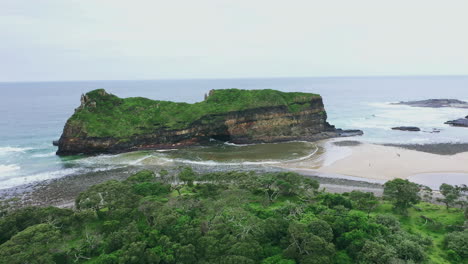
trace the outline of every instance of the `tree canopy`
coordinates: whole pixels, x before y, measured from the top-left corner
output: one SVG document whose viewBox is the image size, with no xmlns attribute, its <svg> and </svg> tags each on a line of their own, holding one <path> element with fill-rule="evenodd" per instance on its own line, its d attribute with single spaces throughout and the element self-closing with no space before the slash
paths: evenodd
<svg viewBox="0 0 468 264">
<path fill-rule="evenodd" d="M 455 208 L 448 212 L 436 205 L 422 204 L 426 209 L 420 212 L 408 206 L 420 201 L 413 194 L 418 189 L 403 179 L 386 184 L 386 196 L 395 207 L 403 205 L 409 216 L 403 217 L 390 211 L 390 204 L 370 193 L 354 191 L 350 193 L 336 194 L 319 191 L 319 183 L 292 172 L 264 173 L 242 172 L 238 171 L 197 174 L 191 169 L 183 168 L 176 172 L 166 172 L 142 171 L 123 181 L 110 181 L 93 186 L 76 197 L 76 210 L 33 207 L 5 211 L 0 218 L 0 263 L 86 263 L 97 264 L 156 263 L 165 264 L 188 263 L 258 263 L 263 264 L 344 263 L 462 263 L 467 257 L 466 241 L 468 233 L 453 228 L 463 225 L 463 212 Z M 423 214 L 434 221 L 440 221 L 443 229 L 432 231 L 422 218 Z M 182 182 L 175 190 L 173 182 Z"/>
</svg>

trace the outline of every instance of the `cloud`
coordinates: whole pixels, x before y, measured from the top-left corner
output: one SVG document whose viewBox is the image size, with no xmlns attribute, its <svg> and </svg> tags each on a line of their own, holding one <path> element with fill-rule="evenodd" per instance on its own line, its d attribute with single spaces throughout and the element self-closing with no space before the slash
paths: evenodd
<svg viewBox="0 0 468 264">
<path fill-rule="evenodd" d="M 335 0 L 328 1 L 220 0 L 129 1 L 113 0 L 77 0 L 71 1 L 49 0 L 28 1 L 24 0 L 5 0 L 0 3 L 0 37 L 2 41 L 0 56 L 4 62 L 0 68 L 0 81 L 181 78 L 201 78 L 279 76 L 405 75 L 458 74 L 468 74 L 468 37 L 466 33 L 468 2 L 463 0 L 440 1 L 436 0 L 390 1 L 368 0 L 343 1 Z"/>
</svg>

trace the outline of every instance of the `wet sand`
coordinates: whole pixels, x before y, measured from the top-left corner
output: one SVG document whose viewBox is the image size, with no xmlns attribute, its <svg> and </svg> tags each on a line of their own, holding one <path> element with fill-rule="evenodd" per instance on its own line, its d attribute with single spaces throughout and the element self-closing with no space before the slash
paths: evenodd
<svg viewBox="0 0 468 264">
<path fill-rule="evenodd" d="M 371 181 L 376 180 L 382 182 L 397 178 L 401 178 L 408 179 L 417 175 L 432 174 L 437 174 L 439 178 L 437 181 L 445 181 L 458 184 L 468 184 L 468 151 L 459 152 L 466 146 L 459 146 L 456 144 L 447 144 L 419 145 L 403 145 L 393 146 L 364 143 L 352 143 L 348 140 L 342 142 L 335 140 L 330 141 L 324 141 L 320 143 L 322 150 L 319 155 L 311 159 L 295 163 L 284 164 L 282 166 L 299 172 L 304 169 L 319 173 L 333 177 L 350 176 L 360 178 L 364 180 Z M 428 177 L 426 182 L 423 175 L 416 178 L 420 184 L 432 185 L 435 176 Z"/>
</svg>

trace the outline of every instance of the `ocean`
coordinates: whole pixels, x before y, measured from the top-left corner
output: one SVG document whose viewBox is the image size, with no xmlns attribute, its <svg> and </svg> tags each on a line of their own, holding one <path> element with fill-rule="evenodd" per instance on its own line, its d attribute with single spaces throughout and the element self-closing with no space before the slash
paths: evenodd
<svg viewBox="0 0 468 264">
<path fill-rule="evenodd" d="M 434 143 L 468 143 L 468 129 L 447 126 L 443 122 L 468 116 L 468 109 L 442 108 L 438 109 L 413 107 L 391 104 L 392 102 L 438 98 L 450 98 L 468 101 L 468 76 L 456 77 L 403 77 L 281 78 L 167 80 L 47 82 L 0 83 L 1 100 L 0 107 L 0 190 L 38 181 L 63 177 L 70 174 L 149 164 L 163 167 L 178 164 L 195 164 L 215 167 L 219 165 L 258 165 L 307 158 L 315 153 L 317 147 L 312 143 L 298 142 L 244 146 L 226 144 L 172 151 L 146 151 L 114 155 L 59 157 L 55 155 L 56 147 L 52 146 L 52 142 L 60 137 L 65 122 L 79 105 L 81 94 L 101 87 L 120 97 L 129 97 L 140 96 L 153 99 L 186 102 L 192 103 L 203 100 L 205 93 L 212 89 L 234 88 L 247 89 L 275 89 L 283 91 L 297 91 L 318 93 L 322 95 L 328 115 L 328 121 L 339 128 L 363 130 L 365 134 L 359 140 L 375 143 L 425 144 Z M 395 126 L 419 126 L 422 132 L 406 132 L 390 130 Z M 434 129 L 440 129 L 441 133 L 431 133 Z"/>
</svg>

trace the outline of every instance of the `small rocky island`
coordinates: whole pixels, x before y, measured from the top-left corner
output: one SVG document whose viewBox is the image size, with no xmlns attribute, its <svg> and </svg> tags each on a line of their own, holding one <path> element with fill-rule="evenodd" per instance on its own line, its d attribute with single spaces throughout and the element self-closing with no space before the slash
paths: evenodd
<svg viewBox="0 0 468 264">
<path fill-rule="evenodd" d="M 82 94 L 81 104 L 67 122 L 58 143 L 58 155 L 113 153 L 150 149 L 163 149 L 205 144 L 213 140 L 228 141 L 234 143 L 260 143 L 299 140 L 313 141 L 332 137 L 361 135 L 363 131 L 337 129 L 326 121 L 327 117 L 321 96 L 316 94 L 293 92 L 282 92 L 274 90 L 247 90 L 233 89 L 211 90 L 204 101 L 192 104 L 153 100 L 140 97 L 122 99 L 101 89 Z"/>
<path fill-rule="evenodd" d="M 393 104 L 398 105 L 406 105 L 414 107 L 420 107 L 439 108 L 449 107 L 454 108 L 468 108 L 468 102 L 463 101 L 455 99 L 429 99 L 427 100 L 411 101 L 395 103 Z"/>
<path fill-rule="evenodd" d="M 445 124 L 448 124 L 452 126 L 461 127 L 468 127 L 468 116 L 464 117 L 466 118 L 462 118 L 458 119 L 445 122 Z"/>
<path fill-rule="evenodd" d="M 408 126 L 402 126 L 398 127 L 393 127 L 392 130 L 399 130 L 403 131 L 418 132 L 422 130 L 418 127 Z"/>
<path fill-rule="evenodd" d="M 395 103 L 393 105 L 407 105 L 413 107 L 441 108 L 468 108 L 468 102 L 463 101 L 455 99 L 427 99 L 429 100 L 411 101 Z M 449 121 L 444 123 L 456 127 L 468 127 L 468 115 L 467 117 Z M 405 129 L 391 128 L 397 130 L 403 130 Z M 420 131 L 418 130 L 405 130 L 408 131 Z M 432 131 L 437 133 L 441 131 Z"/>
</svg>

